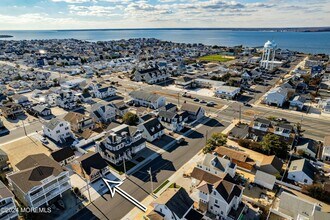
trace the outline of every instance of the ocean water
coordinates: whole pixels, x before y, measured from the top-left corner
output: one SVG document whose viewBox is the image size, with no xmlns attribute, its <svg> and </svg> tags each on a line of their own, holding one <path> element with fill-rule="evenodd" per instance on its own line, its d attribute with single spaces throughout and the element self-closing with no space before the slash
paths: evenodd
<svg viewBox="0 0 330 220">
<path fill-rule="evenodd" d="M 71 38 L 90 41 L 103 41 L 124 39 L 137 38 L 157 38 L 157 39 L 183 43 L 202 43 L 208 45 L 235 46 L 237 45 L 252 46 L 261 46 L 268 40 L 274 40 L 280 48 L 293 50 L 308 53 L 323 53 L 330 54 L 330 32 L 284 32 L 262 31 L 245 31 L 231 30 L 209 29 L 109 29 L 105 30 L 86 30 L 34 31 L 0 31 L 0 35 L 11 35 L 15 37 L 11 38 L 2 38 L 1 40 L 20 40 L 43 39 L 64 39 Z"/>
</svg>

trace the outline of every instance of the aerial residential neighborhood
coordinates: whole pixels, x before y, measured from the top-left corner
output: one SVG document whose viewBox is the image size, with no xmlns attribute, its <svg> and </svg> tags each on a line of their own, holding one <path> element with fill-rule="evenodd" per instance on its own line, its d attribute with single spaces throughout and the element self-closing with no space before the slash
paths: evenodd
<svg viewBox="0 0 330 220">
<path fill-rule="evenodd" d="M 71 39 L 51 40 L 0 41 L 0 165 L 1 171 L 0 194 L 1 208 L 0 219 L 43 219 L 47 215 L 47 219 L 185 219 L 189 220 L 216 219 L 324 220 L 330 218 L 330 71 L 329 56 L 324 54 L 307 54 L 284 49 L 274 41 L 259 42 L 263 47 L 222 47 L 215 45 L 177 43 L 150 38 L 91 42 Z M 114 196 L 106 181 L 120 183 Z M 21 212 L 22 208 L 32 208 L 35 212 Z"/>
</svg>

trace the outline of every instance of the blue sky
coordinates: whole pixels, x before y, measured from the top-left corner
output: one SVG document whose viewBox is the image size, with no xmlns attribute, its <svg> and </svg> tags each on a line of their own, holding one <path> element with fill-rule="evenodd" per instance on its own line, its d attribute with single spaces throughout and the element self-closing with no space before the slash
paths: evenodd
<svg viewBox="0 0 330 220">
<path fill-rule="evenodd" d="M 330 0 L 239 0 L 235 1 L 217 0 L 0 0 L 0 29 L 4 30 L 33 29 L 31 30 L 46 29 L 68 29 L 91 28 L 133 28 L 154 27 L 158 28 L 171 27 L 295 27 L 318 26 L 330 26 Z"/>
</svg>

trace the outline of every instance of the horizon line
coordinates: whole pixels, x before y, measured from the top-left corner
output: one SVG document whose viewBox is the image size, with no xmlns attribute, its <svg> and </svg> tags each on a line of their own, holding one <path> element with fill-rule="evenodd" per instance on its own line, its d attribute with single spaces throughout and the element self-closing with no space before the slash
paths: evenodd
<svg viewBox="0 0 330 220">
<path fill-rule="evenodd" d="M 1 30 L 0 28 L 0 31 L 96 31 L 117 30 L 293 30 L 298 29 L 296 30 L 303 29 L 318 29 L 330 31 L 330 26 L 321 26 L 319 27 L 167 27 L 161 28 L 157 27 L 151 28 L 144 27 L 136 28 L 88 28 L 66 29 L 27 29 L 5 30 Z"/>
</svg>

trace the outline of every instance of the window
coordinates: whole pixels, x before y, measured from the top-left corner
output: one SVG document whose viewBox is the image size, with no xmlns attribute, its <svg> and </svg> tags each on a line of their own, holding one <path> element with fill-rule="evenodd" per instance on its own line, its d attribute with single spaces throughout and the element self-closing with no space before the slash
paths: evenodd
<svg viewBox="0 0 330 220">
<path fill-rule="evenodd" d="M 57 134 L 61 132 L 59 131 L 58 129 L 56 132 Z"/>
<path fill-rule="evenodd" d="M 215 203 L 218 204 L 218 200 L 216 199 L 215 198 Z"/>
<path fill-rule="evenodd" d="M 304 183 L 307 183 L 309 181 L 306 179 L 304 179 Z"/>
</svg>

